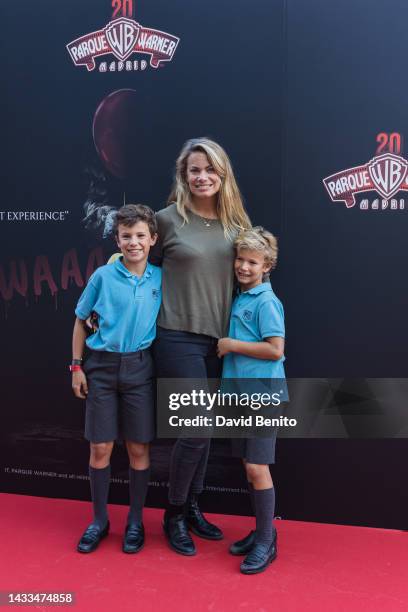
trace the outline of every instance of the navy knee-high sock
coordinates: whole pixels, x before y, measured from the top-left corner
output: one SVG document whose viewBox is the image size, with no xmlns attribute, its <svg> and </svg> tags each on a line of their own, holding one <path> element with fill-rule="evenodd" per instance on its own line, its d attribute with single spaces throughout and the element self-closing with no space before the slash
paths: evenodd
<svg viewBox="0 0 408 612">
<path fill-rule="evenodd" d="M 142 515 L 148 488 L 150 472 L 150 467 L 143 470 L 136 470 L 129 466 L 129 490 L 130 506 L 128 516 L 128 524 L 138 524 L 142 522 Z"/>
<path fill-rule="evenodd" d="M 275 490 L 273 486 L 272 488 L 261 490 L 254 489 L 253 492 L 255 505 L 256 521 L 256 542 L 269 545 L 273 542 L 274 532 L 273 521 L 275 506 Z"/>
<path fill-rule="evenodd" d="M 251 506 L 253 514 L 254 517 L 255 515 L 255 506 L 254 493 L 254 489 L 252 483 L 248 482 L 248 488 L 250 499 Z"/>
<path fill-rule="evenodd" d="M 107 505 L 109 490 L 111 469 L 109 465 L 104 468 L 95 468 L 89 465 L 89 470 L 91 493 L 94 515 L 93 523 L 97 525 L 102 529 L 106 526 L 108 520 Z"/>
</svg>

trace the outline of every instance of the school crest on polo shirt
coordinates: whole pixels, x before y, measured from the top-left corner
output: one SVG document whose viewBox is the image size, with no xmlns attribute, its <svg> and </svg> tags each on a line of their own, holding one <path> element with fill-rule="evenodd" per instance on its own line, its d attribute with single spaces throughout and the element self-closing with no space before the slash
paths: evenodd
<svg viewBox="0 0 408 612">
<path fill-rule="evenodd" d="M 249 310 L 247 309 L 243 311 L 242 318 L 246 321 L 251 321 L 253 313 Z"/>
<path fill-rule="evenodd" d="M 158 299 L 160 292 L 160 290 L 156 288 L 153 288 L 152 291 L 152 295 L 153 299 Z"/>
</svg>

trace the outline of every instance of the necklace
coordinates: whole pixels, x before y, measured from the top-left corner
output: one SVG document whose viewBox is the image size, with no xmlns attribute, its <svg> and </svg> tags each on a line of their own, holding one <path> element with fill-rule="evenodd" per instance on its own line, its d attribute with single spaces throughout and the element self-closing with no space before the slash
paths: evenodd
<svg viewBox="0 0 408 612">
<path fill-rule="evenodd" d="M 210 228 L 211 226 L 211 222 L 215 220 L 216 219 L 211 219 L 203 217 L 200 217 L 202 220 L 205 226 L 205 227 Z"/>
<path fill-rule="evenodd" d="M 213 222 L 218 220 L 218 217 L 213 217 L 211 218 L 205 217 L 193 211 L 192 211 L 194 215 L 198 217 L 202 222 L 206 228 L 211 228 Z"/>
</svg>

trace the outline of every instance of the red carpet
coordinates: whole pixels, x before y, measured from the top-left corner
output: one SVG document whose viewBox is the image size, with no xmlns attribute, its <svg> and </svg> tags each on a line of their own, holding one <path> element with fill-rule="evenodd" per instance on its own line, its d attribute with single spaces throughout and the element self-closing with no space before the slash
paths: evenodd
<svg viewBox="0 0 408 612">
<path fill-rule="evenodd" d="M 162 510 L 146 509 L 144 521 L 147 535 L 145 548 L 138 555 L 126 555 L 121 552 L 121 539 L 127 511 L 124 506 L 110 506 L 111 534 L 93 554 L 81 555 L 75 552 L 76 542 L 90 519 L 90 503 L 2 494 L 0 498 L 2 513 L 0 591 L 45 592 L 75 592 L 76 604 L 73 609 L 97 612 L 130 610 L 162 612 L 185 611 L 227 612 L 241 610 L 245 612 L 287 612 L 387 611 L 408 610 L 408 533 L 393 531 L 285 521 L 277 522 L 280 548 L 278 558 L 264 574 L 243 577 L 238 571 L 239 559 L 226 554 L 229 543 L 245 534 L 253 524 L 252 519 L 213 514 L 213 520 L 225 531 L 225 541 L 210 542 L 195 538 L 198 551 L 197 557 L 188 558 L 177 555 L 168 548 L 162 536 L 161 525 Z M 51 609 L 40 605 L 29 609 Z"/>
</svg>

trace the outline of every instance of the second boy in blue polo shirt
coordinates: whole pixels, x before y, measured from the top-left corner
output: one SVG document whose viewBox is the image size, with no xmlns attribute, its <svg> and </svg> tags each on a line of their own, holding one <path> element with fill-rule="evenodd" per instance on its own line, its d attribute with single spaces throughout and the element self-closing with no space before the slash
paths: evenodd
<svg viewBox="0 0 408 612">
<path fill-rule="evenodd" d="M 277 262 L 277 242 L 274 236 L 259 226 L 241 233 L 235 241 L 236 254 L 234 268 L 240 291 L 233 304 L 229 332 L 229 337 L 220 339 L 218 343 L 218 356 L 224 358 L 223 379 L 274 379 L 280 388 L 281 400 L 287 400 L 287 395 L 283 363 L 284 359 L 284 316 L 282 304 L 275 295 L 269 282 L 264 282 Z M 229 550 L 234 555 L 247 555 L 240 567 L 242 573 L 247 574 L 259 573 L 267 568 L 277 555 L 277 535 L 273 523 L 275 503 L 275 492 L 268 464 L 274 463 L 276 434 L 276 429 L 272 429 L 270 438 L 253 438 L 233 440 L 234 453 L 242 458 L 246 472 L 251 499 L 256 517 L 256 529 L 243 539 L 233 544 Z"/>
<path fill-rule="evenodd" d="M 269 337 L 285 337 L 283 305 L 273 291 L 270 282 L 262 282 L 250 289 L 240 291 L 233 303 L 232 307 L 229 331 L 229 337 L 248 342 L 260 342 Z M 223 378 L 246 378 L 285 379 L 285 374 L 283 363 L 285 359 L 283 355 L 278 359 L 261 359 L 241 353 L 228 353 L 225 357 L 223 367 Z"/>
<path fill-rule="evenodd" d="M 157 239 L 157 226 L 153 211 L 145 205 L 126 205 L 117 212 L 114 228 L 116 239 L 122 255 L 114 264 L 99 267 L 92 276 L 78 302 L 73 337 L 72 383 L 75 396 L 86 399 L 86 413 L 85 436 L 90 442 L 90 465 L 89 470 L 94 517 L 78 543 L 78 552 L 92 552 L 109 530 L 107 507 L 110 477 L 110 458 L 115 440 L 120 437 L 125 440 L 130 462 L 129 477 L 130 508 L 123 544 L 123 552 L 137 553 L 145 543 L 142 513 L 149 480 L 149 442 L 154 438 L 155 430 L 153 380 L 153 367 L 150 346 L 155 337 L 157 317 L 161 300 L 161 270 L 147 262 L 150 249 Z M 86 335 L 84 323 L 93 311 L 98 315 L 98 330 L 85 341 L 91 352 L 82 369 L 82 357 Z"/>
</svg>

